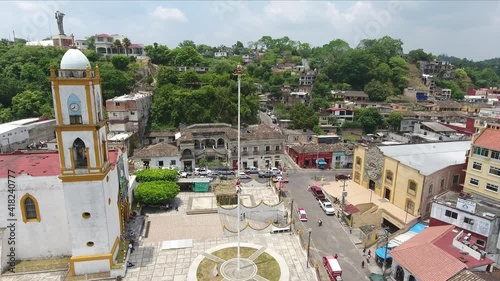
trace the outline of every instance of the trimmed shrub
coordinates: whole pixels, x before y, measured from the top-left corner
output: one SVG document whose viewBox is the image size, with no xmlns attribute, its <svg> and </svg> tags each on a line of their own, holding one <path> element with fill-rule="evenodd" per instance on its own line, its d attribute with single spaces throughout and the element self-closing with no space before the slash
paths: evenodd
<svg viewBox="0 0 500 281">
<path fill-rule="evenodd" d="M 167 181 L 152 181 L 150 182 L 146 182 L 140 183 L 135 192 L 135 199 L 139 201 L 141 204 L 150 205 L 158 205 L 162 204 L 167 200 L 175 198 L 178 194 L 181 188 L 175 182 Z"/>
<path fill-rule="evenodd" d="M 137 181 L 143 183 L 143 182 L 162 181 L 162 180 L 167 181 L 175 181 L 177 178 L 178 172 L 175 168 L 175 170 L 163 169 L 159 168 L 157 169 L 147 169 L 139 170 L 133 174 L 137 176 Z"/>
</svg>

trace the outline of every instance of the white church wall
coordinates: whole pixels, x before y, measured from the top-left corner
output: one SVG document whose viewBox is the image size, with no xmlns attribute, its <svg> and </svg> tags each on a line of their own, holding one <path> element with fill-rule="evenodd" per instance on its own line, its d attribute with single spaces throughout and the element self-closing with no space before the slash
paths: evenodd
<svg viewBox="0 0 500 281">
<path fill-rule="evenodd" d="M 103 259 L 105 260 L 97 260 L 93 261 L 79 262 L 75 263 L 75 272 L 80 275 L 87 274 L 89 274 L 99 272 L 108 272 L 110 269 L 109 264 L 109 260 Z"/>
<path fill-rule="evenodd" d="M 107 188 L 106 179 L 102 181 L 72 182 L 68 182 L 64 184 L 65 194 L 65 201 L 67 205 L 72 207 L 68 208 L 68 218 L 72 239 L 73 256 L 90 255 L 104 254 L 109 252 L 115 239 L 109 242 L 108 230 L 108 222 L 107 217 L 108 199 L 104 193 Z M 82 215 L 86 212 L 90 214 L 90 218 L 85 219 Z M 93 242 L 93 246 L 88 246 L 87 242 Z M 78 201 L 78 205 L 73 203 Z M 110 182 L 112 177 L 110 175 Z"/>
<path fill-rule="evenodd" d="M 67 224 L 67 219 L 65 205 L 56 202 L 64 202 L 64 195 L 61 182 L 57 176 L 43 177 L 33 177 L 26 175 L 21 175 L 16 177 L 16 202 L 15 206 L 16 230 L 16 259 L 22 259 L 39 258 L 71 255 L 70 240 L 70 236 Z M 21 208 L 21 200 L 24 195 L 28 193 L 36 199 L 39 209 L 40 222 L 23 222 Z M 0 228 L 8 225 L 7 217 L 9 218 L 7 208 L 3 208 L 0 212 Z M 7 198 L 8 193 L 6 189 L 1 189 L 0 194 L 1 198 Z M 7 179 L 3 177 L 0 181 L 0 186 L 7 187 Z"/>
<path fill-rule="evenodd" d="M 118 202 L 118 194 L 119 188 L 117 168 L 116 167 L 108 173 L 109 180 L 108 185 L 106 189 L 106 195 L 108 199 L 106 210 L 106 214 L 108 219 L 107 228 L 107 239 L 112 242 L 120 235 L 120 220 Z M 111 249 L 111 247 L 107 250 Z"/>
</svg>

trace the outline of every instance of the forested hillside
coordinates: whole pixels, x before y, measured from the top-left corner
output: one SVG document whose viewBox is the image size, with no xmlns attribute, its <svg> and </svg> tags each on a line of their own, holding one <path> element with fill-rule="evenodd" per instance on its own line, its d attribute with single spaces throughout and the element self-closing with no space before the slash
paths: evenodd
<svg viewBox="0 0 500 281">
<path fill-rule="evenodd" d="M 283 104 L 277 109 L 283 117 L 291 118 L 293 127 L 316 129 L 318 109 L 329 107 L 334 101 L 331 97 L 330 90 L 364 90 L 373 102 L 397 98 L 407 86 L 417 87 L 422 85 L 419 81 L 418 61 L 437 59 L 434 55 L 419 49 L 403 54 L 403 41 L 386 36 L 382 38 L 364 40 L 354 47 L 339 38 L 319 47 L 313 47 L 306 43 L 292 40 L 287 37 L 279 38 L 263 37 L 246 45 L 238 41 L 232 46 L 228 58 L 214 58 L 215 53 L 227 48 L 196 44 L 188 39 L 172 49 L 156 43 L 145 48 L 148 55 L 157 68 L 157 75 L 144 81 L 155 84 L 153 109 L 150 128 L 157 129 L 177 128 L 181 123 L 188 124 L 214 122 L 236 123 L 237 103 L 237 81 L 233 74 L 237 65 L 243 63 L 244 58 L 252 57 L 252 61 L 245 64 L 242 80 L 242 123 L 253 124 L 258 121 L 259 93 L 269 93 L 271 99 L 280 100 L 286 93 L 282 92 L 282 87 L 287 85 L 293 88 L 298 86 L 300 71 L 287 69 L 276 71 L 279 65 L 302 65 L 302 59 L 308 59 L 311 69 L 317 69 L 318 73 L 312 91 L 312 99 L 309 105 L 297 104 L 291 108 L 285 108 Z M 20 44 L 10 47 L 0 41 L 0 121 L 4 122 L 20 118 L 44 116 L 53 117 L 49 75 L 50 65 L 57 67 L 64 51 L 53 47 L 30 47 Z M 440 55 L 439 59 L 447 60 L 458 66 L 454 79 L 436 79 L 437 86 L 451 88 L 453 99 L 461 99 L 468 87 L 500 87 L 500 59 L 494 59 L 478 62 Z M 92 50 L 85 53 L 93 65 L 100 63 L 105 99 L 129 93 L 136 82 L 134 71 L 140 68 L 139 64 L 124 56 L 116 56 L 104 59 Z M 373 117 L 371 112 L 357 112 L 356 116 L 363 117 L 378 124 L 383 123 L 377 116 Z M 188 71 L 179 71 L 179 67 L 188 67 Z M 208 67 L 208 72 L 195 70 Z"/>
</svg>

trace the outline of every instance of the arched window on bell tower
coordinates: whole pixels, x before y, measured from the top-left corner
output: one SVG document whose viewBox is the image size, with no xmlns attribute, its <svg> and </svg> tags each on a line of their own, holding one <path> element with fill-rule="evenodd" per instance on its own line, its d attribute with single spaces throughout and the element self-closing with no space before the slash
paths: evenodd
<svg viewBox="0 0 500 281">
<path fill-rule="evenodd" d="M 87 159 L 85 143 L 79 138 L 78 138 L 74 141 L 73 146 L 73 157 L 75 168 L 87 168 Z"/>
</svg>

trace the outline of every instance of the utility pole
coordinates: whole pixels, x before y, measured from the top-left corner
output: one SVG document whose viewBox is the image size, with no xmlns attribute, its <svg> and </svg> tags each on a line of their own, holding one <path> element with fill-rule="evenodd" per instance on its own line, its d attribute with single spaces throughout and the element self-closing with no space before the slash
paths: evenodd
<svg viewBox="0 0 500 281">
<path fill-rule="evenodd" d="M 342 204 L 341 208 L 342 214 L 342 220 L 345 221 L 345 211 L 344 213 L 345 204 L 346 190 L 345 192 L 346 184 L 346 180 L 344 177 L 343 181 L 343 185 L 342 188 L 343 186 L 342 197 Z"/>
<path fill-rule="evenodd" d="M 307 268 L 309 268 L 309 261 L 310 253 L 309 255 L 310 250 L 311 236 L 312 230 L 310 227 L 308 230 L 308 237 L 307 254 Z"/>
<path fill-rule="evenodd" d="M 387 230 L 386 227 L 383 227 L 383 229 L 385 232 L 385 241 L 386 239 L 385 247 L 385 251 L 383 264 L 382 269 L 382 275 L 386 276 L 385 275 L 385 274 L 387 258 L 389 235 Z"/>
<path fill-rule="evenodd" d="M 292 227 L 293 223 L 293 204 L 294 200 L 292 199 L 291 198 L 290 214 L 290 235 L 292 235 L 293 231 Z"/>
</svg>

